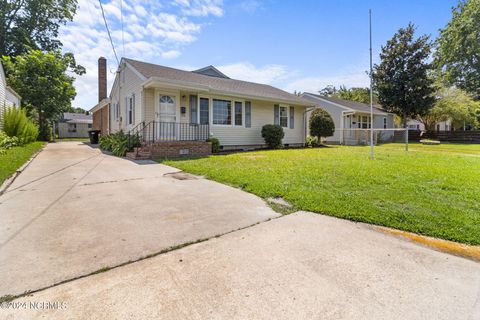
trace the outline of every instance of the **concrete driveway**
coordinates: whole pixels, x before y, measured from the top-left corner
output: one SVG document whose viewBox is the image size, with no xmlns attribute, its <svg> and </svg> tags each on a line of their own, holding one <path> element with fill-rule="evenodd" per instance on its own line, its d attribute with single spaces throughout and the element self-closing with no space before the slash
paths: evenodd
<svg viewBox="0 0 480 320">
<path fill-rule="evenodd" d="M 138 163 L 104 154 L 99 150 L 79 142 L 61 142 L 48 145 L 15 181 L 4 195 L 0 196 L 0 296 L 13 295 L 50 286 L 57 283 L 91 273 L 105 267 L 111 267 L 157 253 L 168 248 L 230 232 L 278 216 L 259 198 L 234 188 L 203 179 L 172 175 L 179 170 L 151 162 Z"/>
<path fill-rule="evenodd" d="M 469 320 L 480 319 L 480 266 L 475 262 L 429 249 L 410 242 L 381 233 L 369 226 L 311 213 L 301 212 L 263 223 L 216 238 L 99 274 L 60 285 L 15 301 L 20 307 L 14 311 L 11 307 L 0 310 L 7 319 L 34 319 L 42 317 L 49 319 L 400 319 L 456 319 Z M 34 310 L 29 303 L 58 302 L 58 308 L 51 310 Z"/>
</svg>

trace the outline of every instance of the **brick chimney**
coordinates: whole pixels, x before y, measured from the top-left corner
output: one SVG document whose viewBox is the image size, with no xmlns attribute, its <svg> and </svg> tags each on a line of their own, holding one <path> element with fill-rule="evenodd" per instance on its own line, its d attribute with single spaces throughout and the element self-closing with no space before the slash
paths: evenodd
<svg viewBox="0 0 480 320">
<path fill-rule="evenodd" d="M 107 62 L 105 58 L 101 56 L 98 60 L 98 100 L 99 102 L 106 98 L 107 98 L 107 73 L 106 75 L 107 69 Z"/>
</svg>

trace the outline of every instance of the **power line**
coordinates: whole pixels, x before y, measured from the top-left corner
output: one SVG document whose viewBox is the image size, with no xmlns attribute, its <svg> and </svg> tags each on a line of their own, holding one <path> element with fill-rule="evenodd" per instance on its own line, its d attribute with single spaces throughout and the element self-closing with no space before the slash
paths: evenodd
<svg viewBox="0 0 480 320">
<path fill-rule="evenodd" d="M 101 0 L 99 0 L 99 2 L 102 13 L 103 18 L 108 35 L 110 41 L 115 57 L 117 61 L 117 64 L 119 64 L 119 61 L 115 48 L 110 32 L 105 15 L 104 9 L 102 4 Z"/>
<path fill-rule="evenodd" d="M 120 4 L 121 18 L 121 25 L 122 37 L 123 55 L 125 58 L 125 46 L 124 31 L 123 14 L 123 0 L 120 0 Z"/>
</svg>

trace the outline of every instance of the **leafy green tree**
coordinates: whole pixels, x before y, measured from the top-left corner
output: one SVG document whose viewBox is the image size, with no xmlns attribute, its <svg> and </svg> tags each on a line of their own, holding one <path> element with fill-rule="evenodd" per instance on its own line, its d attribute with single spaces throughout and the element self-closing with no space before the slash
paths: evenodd
<svg viewBox="0 0 480 320">
<path fill-rule="evenodd" d="M 334 122 L 332 118 L 328 112 L 319 108 L 317 108 L 312 111 L 309 122 L 310 135 L 317 137 L 319 143 L 323 137 L 328 137 L 334 135 L 335 127 Z"/>
<path fill-rule="evenodd" d="M 461 0 L 457 7 L 452 9 L 452 18 L 445 28 L 440 31 L 440 35 L 436 42 L 437 48 L 434 56 L 436 66 L 440 69 L 443 76 L 450 84 L 455 85 L 473 95 L 476 100 L 480 99 L 480 0 L 471 0 L 465 1 Z"/>
<path fill-rule="evenodd" d="M 433 81 L 429 76 L 429 71 L 433 68 L 428 61 L 432 46 L 428 36 L 424 35 L 416 39 L 414 37 L 415 27 L 411 23 L 405 28 L 400 28 L 382 49 L 380 56 L 381 60 L 380 64 L 374 66 L 373 78 L 378 97 L 379 103 L 388 111 L 401 116 L 405 127 L 408 118 L 414 118 L 425 115 L 435 102 Z"/>
<path fill-rule="evenodd" d="M 77 0 L 0 0 L 0 55 L 15 56 L 25 53 L 31 49 L 41 49 L 44 51 L 48 51 L 60 49 L 62 43 L 57 39 L 59 27 L 67 22 L 72 20 L 76 10 L 77 4 Z"/>
<path fill-rule="evenodd" d="M 37 115 L 40 132 L 39 138 L 43 140 L 50 140 L 49 132 L 51 122 L 57 118 L 61 112 L 64 112 L 71 107 L 71 102 L 74 98 L 76 94 L 73 84 L 75 78 L 67 73 L 72 72 L 80 75 L 86 72 L 82 66 L 76 64 L 75 60 L 72 54 L 68 54 L 62 55 L 59 51 L 44 53 L 39 50 L 32 50 L 25 54 L 14 57 L 3 57 L 8 82 L 22 98 L 22 104 L 27 110 L 30 116 Z"/>
<path fill-rule="evenodd" d="M 438 99 L 432 109 L 425 115 L 418 118 L 425 126 L 426 130 L 435 130 L 435 126 L 438 122 L 451 120 L 453 128 L 463 128 L 464 126 L 477 127 L 479 123 L 476 114 L 477 110 L 480 109 L 480 103 L 476 102 L 464 91 L 458 88 L 442 86 L 437 92 L 436 95 Z"/>
<path fill-rule="evenodd" d="M 331 96 L 333 97 L 340 98 L 340 99 L 358 102 L 368 104 L 370 103 L 370 89 L 368 88 L 355 87 L 347 89 L 345 86 L 340 86 L 340 88 L 336 93 Z M 374 92 L 373 99 L 374 103 L 376 103 L 378 99 L 375 93 Z"/>
</svg>

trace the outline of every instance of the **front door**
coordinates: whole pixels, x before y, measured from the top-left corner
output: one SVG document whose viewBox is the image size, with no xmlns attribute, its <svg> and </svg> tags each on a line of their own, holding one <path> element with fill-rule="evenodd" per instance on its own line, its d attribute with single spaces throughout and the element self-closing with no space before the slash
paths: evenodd
<svg viewBox="0 0 480 320">
<path fill-rule="evenodd" d="M 157 134 L 159 140 L 176 140 L 177 135 L 176 112 L 175 97 L 167 95 L 161 95 L 159 98 L 159 111 L 157 114 L 158 119 Z"/>
</svg>

